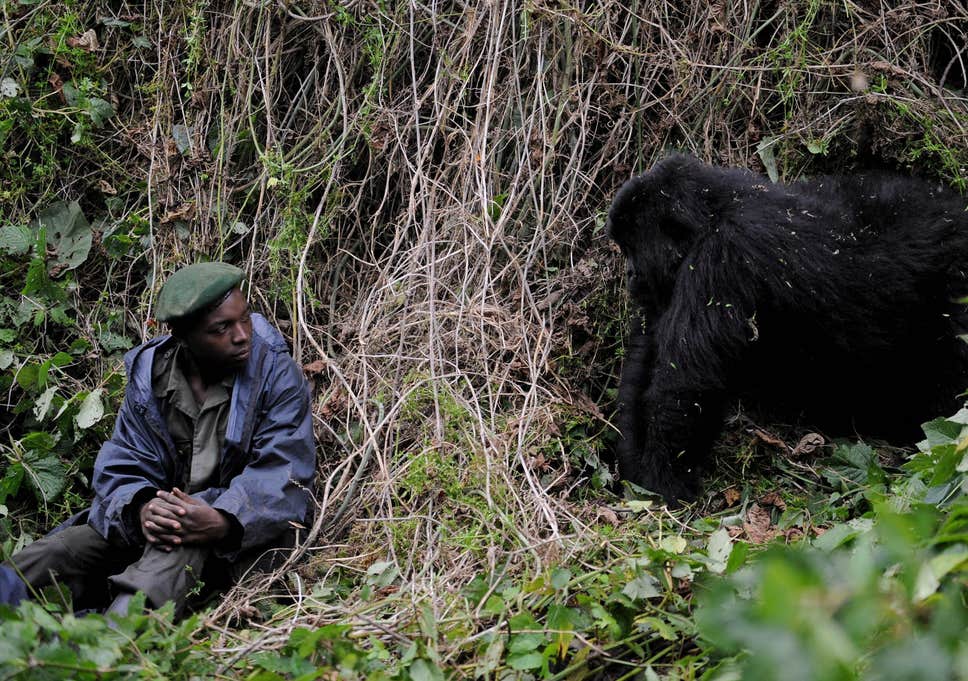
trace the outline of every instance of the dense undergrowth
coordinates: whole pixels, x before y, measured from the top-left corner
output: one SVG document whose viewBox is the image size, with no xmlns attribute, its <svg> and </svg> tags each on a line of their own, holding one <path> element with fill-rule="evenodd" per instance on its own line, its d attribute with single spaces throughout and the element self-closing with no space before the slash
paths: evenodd
<svg viewBox="0 0 968 681">
<path fill-rule="evenodd" d="M 615 187 L 670 148 L 686 149 L 709 161 L 756 168 L 778 178 L 883 165 L 965 186 L 967 12 L 963 2 L 601 2 L 162 2 L 0 0 L 0 381 L 7 398 L 0 413 L 0 539 L 6 556 L 87 503 L 89 469 L 123 393 L 121 353 L 159 330 L 151 315 L 158 282 L 181 263 L 221 257 L 246 266 L 252 303 L 281 326 L 313 381 L 320 452 L 317 522 L 295 560 L 271 580 L 253 580 L 189 621 L 173 624 L 167 611 L 130 618 L 111 631 L 99 616 L 74 618 L 59 598 L 1 614 L 0 678 L 387 678 L 968 679 L 965 631 L 968 530 L 964 414 L 930 424 L 922 453 L 854 442 L 792 447 L 807 430 L 737 421 L 720 444 L 699 504 L 677 514 L 609 492 L 615 378 L 627 316 L 619 258 L 602 234 L 603 214 Z"/>
</svg>

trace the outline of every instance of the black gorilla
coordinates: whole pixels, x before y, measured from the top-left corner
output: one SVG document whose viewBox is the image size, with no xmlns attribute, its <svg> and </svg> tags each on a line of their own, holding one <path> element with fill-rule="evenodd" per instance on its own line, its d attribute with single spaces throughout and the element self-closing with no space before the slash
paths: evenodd
<svg viewBox="0 0 968 681">
<path fill-rule="evenodd" d="M 608 232 L 627 259 L 630 296 L 642 308 L 628 343 L 619 392 L 619 467 L 621 476 L 673 501 L 695 497 L 697 476 L 691 469 L 703 460 L 720 428 L 724 409 L 729 399 L 742 396 L 830 430 L 914 440 L 921 422 L 954 407 L 958 393 L 968 386 L 968 345 L 957 336 L 968 324 L 968 307 L 958 301 L 968 292 L 968 216 L 963 198 L 930 182 L 884 174 L 826 177 L 780 186 L 747 171 L 707 166 L 690 157 L 677 154 L 658 163 L 651 171 L 624 184 L 609 211 Z"/>
</svg>

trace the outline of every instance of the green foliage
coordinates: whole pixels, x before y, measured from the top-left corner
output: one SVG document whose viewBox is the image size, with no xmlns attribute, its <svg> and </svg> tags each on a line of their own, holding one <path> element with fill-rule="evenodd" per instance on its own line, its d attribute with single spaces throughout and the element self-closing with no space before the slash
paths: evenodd
<svg viewBox="0 0 968 681">
<path fill-rule="evenodd" d="M 98 615 L 79 617 L 69 614 L 59 614 L 57 608 L 24 601 L 16 611 L 0 605 L 0 628 L 5 632 L 0 642 L 0 674 L 5 678 L 55 680 L 135 679 L 146 680 L 204 678 L 213 672 L 218 663 L 204 642 L 194 638 L 199 619 L 190 617 L 177 625 L 172 622 L 171 605 L 149 614 L 111 615 L 112 622 Z"/>
<path fill-rule="evenodd" d="M 19 42 L 14 46 L 12 60 L 4 65 L 0 90 L 0 143 L 4 162 L 0 164 L 0 202 L 10 206 L 25 205 L 48 192 L 62 168 L 66 166 L 73 146 L 89 148 L 93 145 L 92 133 L 103 129 L 115 115 L 107 83 L 94 55 L 93 45 L 82 38 L 87 28 L 77 10 L 68 3 L 61 3 L 57 8 L 29 14 L 18 34 Z"/>
<path fill-rule="evenodd" d="M 864 494 L 871 507 L 862 517 L 832 526 L 808 546 L 775 547 L 726 580 L 708 582 L 695 618 L 709 651 L 725 659 L 707 675 L 709 679 L 741 678 L 750 680 L 783 678 L 815 681 L 864 679 L 931 680 L 968 679 L 968 644 L 963 635 L 968 626 L 968 457 L 968 409 L 950 418 L 933 421 L 924 426 L 927 438 L 904 467 L 904 474 L 890 479 L 878 465 L 872 449 L 863 444 L 839 448 L 825 474 L 838 488 Z"/>
<path fill-rule="evenodd" d="M 8 224 L 0 228 L 0 265 L 24 275 L 18 291 L 16 282 L 6 282 L 0 297 L 0 384 L 17 402 L 9 415 L 8 426 L 15 435 L 0 446 L 0 505 L 7 505 L 19 499 L 28 504 L 26 493 L 34 498 L 46 520 L 52 521 L 71 508 L 54 508 L 73 480 L 91 465 L 96 448 L 107 434 L 110 423 L 102 421 L 108 404 L 117 399 L 121 381 L 109 374 L 93 389 L 80 383 L 92 343 L 79 335 L 76 320 L 76 271 L 87 262 L 92 249 L 93 231 L 77 202 L 57 202 L 44 209 L 26 225 Z M 4 540 L 3 554 L 13 549 L 13 529 L 8 518 L 0 517 L 0 523 L 9 534 Z M 131 346 L 126 340 L 114 349 Z"/>
</svg>

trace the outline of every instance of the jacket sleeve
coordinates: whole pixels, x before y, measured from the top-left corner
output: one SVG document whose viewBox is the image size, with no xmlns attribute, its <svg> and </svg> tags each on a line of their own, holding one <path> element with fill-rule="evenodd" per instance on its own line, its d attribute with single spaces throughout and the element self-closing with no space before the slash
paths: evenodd
<svg viewBox="0 0 968 681">
<path fill-rule="evenodd" d="M 310 487 L 315 473 L 316 461 L 308 386 L 299 367 L 288 355 L 279 354 L 270 370 L 262 404 L 253 431 L 250 460 L 241 473 L 232 479 L 229 485 L 210 505 L 231 515 L 238 521 L 242 529 L 241 542 L 231 551 L 225 551 L 225 557 L 231 559 L 240 552 L 268 543 L 289 527 L 289 521 L 303 522 L 308 508 Z"/>
<path fill-rule="evenodd" d="M 91 526 L 112 543 L 127 546 L 141 544 L 144 540 L 136 519 L 128 507 L 137 497 L 146 495 L 145 490 L 167 489 L 173 473 L 170 468 L 173 464 L 172 458 L 166 453 L 167 446 L 149 422 L 150 417 L 145 410 L 134 405 L 128 391 L 116 420 L 112 437 L 102 445 L 95 462 L 92 483 L 95 494 L 88 521 Z"/>
</svg>

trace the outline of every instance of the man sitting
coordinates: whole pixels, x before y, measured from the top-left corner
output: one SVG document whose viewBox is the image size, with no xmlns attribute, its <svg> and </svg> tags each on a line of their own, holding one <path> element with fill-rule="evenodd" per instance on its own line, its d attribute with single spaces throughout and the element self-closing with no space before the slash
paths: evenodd
<svg viewBox="0 0 968 681">
<path fill-rule="evenodd" d="M 308 387 L 281 334 L 260 315 L 251 313 L 239 285 L 244 273 L 234 266 L 218 262 L 192 265 L 177 271 L 166 281 L 158 297 L 156 317 L 169 325 L 172 335 L 156 338 L 130 351 L 125 358 L 128 385 L 111 439 L 104 443 L 96 460 L 92 482 L 96 496 L 90 509 L 70 519 L 63 528 L 28 546 L 9 561 L 34 592 L 57 581 L 71 590 L 76 608 L 104 604 L 107 587 L 115 598 L 108 610 L 126 612 L 132 595 L 141 590 L 151 608 L 172 600 L 180 613 L 188 596 L 213 576 L 237 578 L 268 549 L 290 543 L 293 524 L 305 521 L 316 462 Z"/>
</svg>

